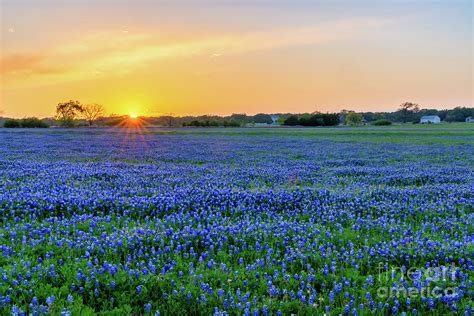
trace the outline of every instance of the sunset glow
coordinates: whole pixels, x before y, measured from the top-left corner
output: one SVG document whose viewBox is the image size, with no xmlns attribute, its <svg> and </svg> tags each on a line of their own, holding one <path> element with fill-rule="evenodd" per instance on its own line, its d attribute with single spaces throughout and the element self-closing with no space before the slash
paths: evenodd
<svg viewBox="0 0 474 316">
<path fill-rule="evenodd" d="M 393 110 L 401 103 L 408 100 L 430 107 L 472 106 L 472 1 L 449 2 L 419 1 L 280 1 L 276 3 L 246 1 L 158 2 L 144 1 L 60 1 L 6 0 L 1 2 L 0 110 L 11 117 L 36 116 L 53 116 L 56 104 L 73 98 L 85 103 L 103 103 L 107 113 L 124 114 L 140 110 L 140 115 L 149 116 L 171 113 L 178 115 L 210 114 L 336 111 L 343 109 L 382 111 Z M 140 109 L 130 109 L 131 102 L 140 102 Z"/>
</svg>

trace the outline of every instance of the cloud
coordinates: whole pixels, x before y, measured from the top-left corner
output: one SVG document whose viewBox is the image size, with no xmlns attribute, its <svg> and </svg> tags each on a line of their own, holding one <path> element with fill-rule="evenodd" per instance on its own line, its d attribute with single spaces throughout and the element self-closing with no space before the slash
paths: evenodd
<svg viewBox="0 0 474 316">
<path fill-rule="evenodd" d="M 15 29 L 11 27 L 9 29 L 8 27 L 8 32 L 13 33 L 15 32 Z"/>
<path fill-rule="evenodd" d="M 381 19 L 352 19 L 316 26 L 281 28 L 261 31 L 241 32 L 223 34 L 211 34 L 181 38 L 161 38 L 159 33 L 126 33 L 120 30 L 114 33 L 101 33 L 79 38 L 72 41 L 50 49 L 40 55 L 13 55 L 3 58 L 0 73 L 28 75 L 28 80 L 34 80 L 35 75 L 38 82 L 45 76 L 49 76 L 49 80 L 57 82 L 87 79 L 91 76 L 91 72 L 96 74 L 117 75 L 130 73 L 160 60 L 174 58 L 184 58 L 202 55 L 214 57 L 244 54 L 261 50 L 269 50 L 282 47 L 322 44 L 363 35 L 366 32 L 380 27 L 392 21 Z"/>
<path fill-rule="evenodd" d="M 21 74 L 29 74 L 27 75 L 38 74 L 36 75 L 59 73 L 63 71 L 58 67 L 47 66 L 41 63 L 46 60 L 46 57 L 41 55 L 12 54 L 4 57 L 0 58 L 0 74 L 12 74 L 16 75 Z"/>
<path fill-rule="evenodd" d="M 371 19 L 355 19 L 319 26 L 275 29 L 242 33 L 234 33 L 222 35 L 213 35 L 164 41 L 156 34 L 136 34 L 123 37 L 114 37 L 108 36 L 108 42 L 101 39 L 104 35 L 85 41 L 88 53 L 92 50 L 99 54 L 92 56 L 88 64 L 93 64 L 95 68 L 99 68 L 109 72 L 122 72 L 132 71 L 137 67 L 147 66 L 151 62 L 159 59 L 190 57 L 198 55 L 205 55 L 215 57 L 223 55 L 240 54 L 261 50 L 267 50 L 281 47 L 320 44 L 352 37 L 363 31 L 377 28 L 385 24 L 387 20 Z"/>
</svg>

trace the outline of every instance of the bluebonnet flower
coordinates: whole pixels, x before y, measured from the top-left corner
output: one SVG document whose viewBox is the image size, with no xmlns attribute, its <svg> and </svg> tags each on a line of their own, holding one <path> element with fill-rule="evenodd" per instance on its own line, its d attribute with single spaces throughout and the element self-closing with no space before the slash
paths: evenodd
<svg viewBox="0 0 474 316">
<path fill-rule="evenodd" d="M 150 303 L 146 303 L 144 307 L 145 307 L 146 312 L 149 313 L 151 312 L 152 307 Z"/>
<path fill-rule="evenodd" d="M 49 306 L 53 304 L 55 300 L 55 296 L 50 296 L 46 298 L 46 304 L 49 305 Z"/>
<path fill-rule="evenodd" d="M 457 311 L 459 301 L 471 296 L 473 282 L 469 280 L 472 258 L 459 252 L 472 239 L 465 228 L 468 222 L 464 210 L 470 206 L 472 148 L 456 144 L 453 136 L 442 138 L 453 143 L 448 146 L 430 146 L 405 143 L 394 144 L 367 142 L 361 149 L 355 144 L 325 140 L 317 137 L 255 137 L 249 144 L 247 136 L 195 136 L 143 134 L 150 147 L 141 142 L 123 144 L 114 132 L 78 131 L 51 135 L 39 133 L 27 138 L 1 132 L 0 147 L 0 186 L 0 214 L 4 221 L 0 233 L 2 258 L 11 271 L 0 270 L 4 293 L 0 294 L 0 305 L 9 307 L 20 306 L 19 297 L 32 297 L 29 308 L 51 312 L 34 297 L 44 297 L 40 289 L 47 283 L 53 287 L 53 293 L 62 286 L 71 291 L 66 300 L 50 301 L 57 312 L 73 303 L 89 302 L 78 297 L 94 292 L 93 304 L 105 300 L 114 307 L 114 295 L 127 282 L 144 303 L 154 298 L 155 293 L 144 286 L 153 280 L 157 287 L 164 290 L 162 303 L 172 305 L 184 299 L 189 305 L 206 303 L 207 299 L 217 304 L 216 313 L 281 313 L 286 304 L 318 305 L 329 313 L 336 300 L 343 306 L 344 314 L 401 311 L 406 308 L 413 313 L 418 302 L 374 302 L 375 286 L 424 288 L 429 282 L 421 272 L 423 268 L 437 268 L 441 264 L 456 263 L 455 278 L 449 282 L 456 290 L 456 295 L 435 300 L 424 299 L 425 307 L 471 313 L 471 309 Z M 423 262 L 411 279 L 400 280 L 400 272 L 406 272 L 411 262 Z M 404 264 L 393 279 L 388 261 Z M 380 261 L 382 265 L 377 273 L 377 282 L 371 274 Z M 64 281 L 58 277 L 65 271 L 71 274 Z M 334 273 L 343 275 L 333 284 Z M 265 309 L 266 300 L 271 298 L 273 303 Z M 356 281 L 351 274 L 355 269 L 358 276 Z"/>
</svg>

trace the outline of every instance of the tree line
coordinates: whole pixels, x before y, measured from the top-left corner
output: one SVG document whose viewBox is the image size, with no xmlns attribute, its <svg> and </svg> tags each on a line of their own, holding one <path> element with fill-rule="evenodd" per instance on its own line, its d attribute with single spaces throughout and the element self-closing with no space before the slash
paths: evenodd
<svg viewBox="0 0 474 316">
<path fill-rule="evenodd" d="M 462 107 L 456 107 L 453 109 L 436 110 L 438 109 L 424 109 L 418 104 L 410 102 L 405 102 L 399 106 L 398 110 L 393 112 L 361 112 L 362 115 L 365 121 L 370 122 L 374 122 L 380 120 L 386 120 L 395 123 L 418 123 L 422 116 L 436 115 L 440 117 L 441 121 L 450 122 L 464 122 L 467 117 L 474 117 L 474 108 Z M 340 112 L 344 113 L 345 111 Z"/>
<path fill-rule="evenodd" d="M 237 114 L 226 116 L 207 115 L 178 117 L 167 115 L 156 117 L 147 117 L 140 120 L 146 125 L 151 125 L 177 127 L 183 126 L 188 127 L 237 127 L 255 124 L 266 125 L 309 126 L 333 126 L 341 124 L 356 126 L 368 123 L 372 125 L 389 125 L 393 123 L 418 123 L 421 117 L 427 115 L 438 115 L 442 121 L 451 122 L 464 122 L 466 118 L 470 116 L 474 117 L 474 108 L 458 107 L 448 110 L 422 109 L 420 105 L 410 102 L 404 102 L 395 112 L 359 112 L 344 110 L 338 113 L 318 113 L 320 112 L 298 114 L 286 113 L 271 114 L 260 113 L 255 115 Z M 117 126 L 129 119 L 129 115 L 115 116 L 106 116 L 104 107 L 99 104 L 82 104 L 78 101 L 70 100 L 56 105 L 56 114 L 54 118 L 41 120 L 37 118 L 11 119 L 4 121 L 3 127 L 18 128 L 28 128 L 32 127 L 43 128 L 51 125 L 64 127 L 87 126 Z"/>
<path fill-rule="evenodd" d="M 303 126 L 332 126 L 339 125 L 340 121 L 339 114 L 337 113 L 329 113 L 325 114 L 321 113 L 316 113 L 312 114 L 304 114 L 299 116 L 295 115 L 291 115 L 284 120 L 283 125 L 294 126 L 300 125 Z"/>
<path fill-rule="evenodd" d="M 94 122 L 105 115 L 105 110 L 102 104 L 82 104 L 78 101 L 70 100 L 70 101 L 59 103 L 56 107 L 55 123 L 60 126 L 67 127 L 73 127 L 77 125 L 78 120 L 82 119 L 86 121 L 90 127 Z M 46 121 L 33 117 L 20 119 L 7 119 L 4 123 L 4 127 L 9 128 L 46 128 L 50 125 Z"/>
</svg>

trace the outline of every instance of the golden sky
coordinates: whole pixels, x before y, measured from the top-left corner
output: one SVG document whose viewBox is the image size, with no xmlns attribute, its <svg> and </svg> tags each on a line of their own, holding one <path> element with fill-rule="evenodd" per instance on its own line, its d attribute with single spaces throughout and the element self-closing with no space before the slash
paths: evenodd
<svg viewBox="0 0 474 316">
<path fill-rule="evenodd" d="M 1 0 L 0 109 L 6 117 L 52 116 L 57 103 L 72 99 L 85 103 L 102 103 L 109 113 L 150 115 L 171 114 L 178 115 L 211 114 L 334 111 L 349 109 L 364 111 L 392 111 L 405 101 L 415 101 L 425 107 L 450 108 L 457 106 L 473 106 L 472 1 L 408 1 L 211 1 L 35 0 Z"/>
</svg>

